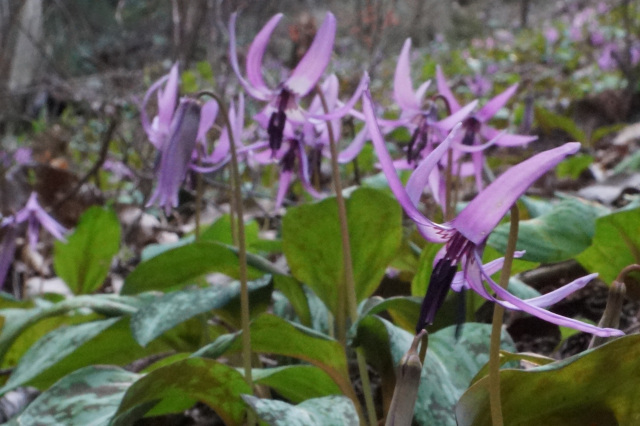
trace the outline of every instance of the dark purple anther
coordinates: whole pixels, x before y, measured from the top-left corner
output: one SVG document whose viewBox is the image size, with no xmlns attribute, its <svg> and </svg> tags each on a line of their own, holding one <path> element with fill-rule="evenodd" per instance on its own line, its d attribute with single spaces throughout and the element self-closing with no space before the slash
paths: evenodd
<svg viewBox="0 0 640 426">
<path fill-rule="evenodd" d="M 279 96 L 278 103 L 278 109 L 272 113 L 269 121 L 267 130 L 269 137 L 269 145 L 273 153 L 279 150 L 282 144 L 284 128 L 286 121 L 286 116 L 285 111 L 291 94 L 286 90 L 282 90 Z"/>
<path fill-rule="evenodd" d="M 287 151 L 280 161 L 280 164 L 283 172 L 290 172 L 294 171 L 296 156 L 297 158 L 298 142 L 294 140 L 291 140 L 289 149 Z"/>
<path fill-rule="evenodd" d="M 465 133 L 462 140 L 462 145 L 470 146 L 474 145 L 475 137 L 479 132 L 481 128 L 482 123 L 475 117 L 472 116 L 464 120 L 463 125 L 464 130 L 465 128 Z"/>
</svg>

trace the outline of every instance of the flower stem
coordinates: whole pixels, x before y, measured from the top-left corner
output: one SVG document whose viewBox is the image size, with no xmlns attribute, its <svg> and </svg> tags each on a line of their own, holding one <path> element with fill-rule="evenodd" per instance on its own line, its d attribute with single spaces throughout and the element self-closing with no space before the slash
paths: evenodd
<svg viewBox="0 0 640 426">
<path fill-rule="evenodd" d="M 504 425 L 501 407 L 500 382 L 499 372 L 500 364 L 500 349 L 502 322 L 504 313 L 504 308 L 498 304 L 494 304 L 494 309 L 490 342 L 489 363 L 489 386 L 491 417 L 493 426 L 500 426 Z M 512 263 L 516 246 L 519 222 L 519 210 L 516 204 L 511 207 L 510 220 L 510 231 L 503 265 L 499 283 L 501 287 L 506 288 L 510 277 Z"/>
<path fill-rule="evenodd" d="M 242 359 L 245 379 L 251 388 L 253 388 L 252 371 L 252 357 L 250 327 L 250 314 L 249 297 L 247 273 L 247 257 L 245 235 L 245 229 L 243 215 L 243 207 L 241 189 L 241 183 L 238 164 L 238 158 L 232 124 L 229 119 L 229 115 L 226 106 L 220 97 L 214 92 L 207 91 L 200 94 L 203 95 L 209 95 L 217 101 L 221 114 L 224 118 L 229 136 L 229 140 L 231 155 L 231 173 L 233 192 L 232 202 L 237 218 L 236 222 L 239 265 L 241 318 L 242 338 Z M 256 421 L 254 413 L 248 409 L 247 425 L 254 425 Z"/>
<path fill-rule="evenodd" d="M 338 161 L 337 145 L 330 121 L 326 121 L 331 155 L 332 179 L 337 202 L 343 252 L 344 278 L 339 295 L 346 295 L 347 307 L 351 323 L 355 323 L 358 317 L 357 302 L 349 235 L 346 206 L 342 191 L 342 186 Z M 377 424 L 376 414 L 365 357 L 360 349 L 356 349 L 356 353 L 359 372 L 362 383 L 369 424 L 373 425 Z M 344 298 L 339 296 L 339 309 L 336 315 L 336 321 L 342 329 L 338 328 L 339 336 L 346 336 L 346 322 L 344 318 Z M 321 101 L 325 113 L 330 112 L 326 100 L 320 88 L 316 86 L 316 91 Z M 338 323 L 339 317 L 343 323 Z M 345 337 L 343 344 L 347 341 Z"/>
</svg>

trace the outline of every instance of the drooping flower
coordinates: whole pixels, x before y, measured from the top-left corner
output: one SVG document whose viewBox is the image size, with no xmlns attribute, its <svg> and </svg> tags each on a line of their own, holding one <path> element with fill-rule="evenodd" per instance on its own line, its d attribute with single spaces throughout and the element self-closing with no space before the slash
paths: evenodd
<svg viewBox="0 0 640 426">
<path fill-rule="evenodd" d="M 391 189 L 407 214 L 416 224 L 419 231 L 427 241 L 445 244 L 436 257 L 435 264 L 416 329 L 419 330 L 432 323 L 456 275 L 458 265 L 462 266 L 464 277 L 471 283 L 470 287 L 484 297 L 511 309 L 518 309 L 546 320 L 560 325 L 574 328 L 601 336 L 610 336 L 623 334 L 620 330 L 597 327 L 554 314 L 541 307 L 546 304 L 534 299 L 522 300 L 490 281 L 490 272 L 481 263 L 482 252 L 490 233 L 514 203 L 535 181 L 569 155 L 578 151 L 580 143 L 569 143 L 536 155 L 511 168 L 501 175 L 481 192 L 451 221 L 441 224 L 435 223 L 423 215 L 416 206 L 429 174 L 455 138 L 455 131 L 421 162 L 411 176 L 405 189 L 397 174 L 376 120 L 370 95 L 367 91 L 362 99 L 367 125 L 382 168 Z M 482 283 L 483 278 L 488 281 L 490 286 L 501 300 L 496 299 L 485 290 Z"/>
<path fill-rule="evenodd" d="M 215 101 L 209 101 L 201 106 L 196 100 L 185 97 L 178 99 L 178 68 L 176 63 L 172 68 L 169 74 L 163 77 L 153 84 L 145 95 L 141 108 L 141 121 L 150 141 L 159 151 L 159 160 L 156 170 L 157 182 L 156 187 L 147 205 L 157 204 L 164 207 L 167 214 L 173 206 L 178 206 L 178 191 L 189 169 L 193 164 L 193 154 L 197 141 L 204 142 L 207 131 L 213 124 L 219 110 Z M 145 109 L 150 98 L 156 91 L 158 98 L 158 113 L 150 123 Z"/>
<path fill-rule="evenodd" d="M 230 57 L 231 65 L 242 86 L 252 97 L 269 103 L 266 113 L 269 117 L 267 129 L 269 136 L 269 144 L 273 152 L 278 150 L 282 144 L 285 125 L 287 120 L 301 123 L 305 121 L 305 115 L 298 103 L 299 99 L 305 96 L 313 89 L 323 73 L 329 62 L 334 43 L 336 28 L 336 20 L 333 14 L 328 12 L 311 45 L 296 67 L 287 78 L 274 89 L 269 88 L 264 81 L 262 74 L 262 61 L 270 36 L 282 17 L 282 13 L 273 16 L 256 36 L 248 51 L 246 61 L 246 78 L 241 74 L 237 58 L 235 32 L 236 18 L 236 13 L 232 14 L 230 24 Z"/>
<path fill-rule="evenodd" d="M 24 207 L 13 215 L 5 218 L 0 223 L 0 229 L 4 229 L 4 236 L 1 243 L 0 264 L 0 288 L 3 286 L 8 270 L 14 256 L 16 245 L 16 238 L 21 225 L 25 223 L 27 230 L 27 240 L 30 247 L 35 248 L 37 244 L 40 228 L 44 228 L 57 239 L 64 240 L 64 234 L 67 230 L 45 211 L 38 202 L 36 193 L 32 193 Z"/>
<path fill-rule="evenodd" d="M 514 84 L 503 92 L 490 100 L 478 111 L 470 115 L 462 121 L 464 132 L 462 138 L 462 144 L 466 146 L 478 146 L 482 145 L 483 141 L 490 141 L 497 146 L 508 147 L 520 146 L 525 145 L 537 139 L 537 136 L 518 135 L 510 134 L 503 134 L 498 130 L 488 125 L 488 121 L 504 106 L 517 90 L 518 85 Z M 457 101 L 448 85 L 445 77 L 439 65 L 436 70 L 436 75 L 438 90 L 441 95 L 446 99 L 453 113 L 462 109 Z M 484 154 L 482 149 L 478 149 L 471 153 L 476 179 L 476 184 L 479 191 L 483 189 L 483 184 L 482 173 L 484 165 Z"/>
</svg>

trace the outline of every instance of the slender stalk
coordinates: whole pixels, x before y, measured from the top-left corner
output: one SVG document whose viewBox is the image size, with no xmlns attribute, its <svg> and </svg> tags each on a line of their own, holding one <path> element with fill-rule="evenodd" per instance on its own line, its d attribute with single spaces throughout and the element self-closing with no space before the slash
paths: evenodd
<svg viewBox="0 0 640 426">
<path fill-rule="evenodd" d="M 235 141 L 235 137 L 232 124 L 229 119 L 229 115 L 226 106 L 222 100 L 216 93 L 207 91 L 200 94 L 210 96 L 217 101 L 221 114 L 224 118 L 228 133 L 231 153 L 231 172 L 233 192 L 232 202 L 237 216 L 237 238 L 239 265 L 240 293 L 242 340 L 242 359 L 245 379 L 251 388 L 253 388 L 252 371 L 252 357 L 250 327 L 250 314 L 249 297 L 247 273 L 247 257 L 245 235 L 245 229 L 243 217 L 243 208 L 241 188 L 241 182 L 239 173 L 238 160 Z M 257 422 L 253 413 L 250 409 L 248 412 L 247 425 L 253 425 Z"/>
<path fill-rule="evenodd" d="M 201 218 L 201 212 L 203 197 L 203 179 L 201 173 L 196 173 L 196 189 L 195 212 L 195 238 L 197 242 L 200 238 Z M 201 156 L 198 152 L 197 164 L 201 167 Z"/>
<path fill-rule="evenodd" d="M 494 304 L 494 309 L 490 342 L 489 375 L 489 382 L 490 404 L 492 422 L 493 426 L 500 426 L 504 425 L 501 407 L 500 382 L 499 372 L 500 364 L 499 353 L 500 347 L 502 323 L 504 312 L 504 308 L 498 304 Z M 514 204 L 511 209 L 510 218 L 510 231 L 502 270 L 499 283 L 501 287 L 506 288 L 509 280 L 517 240 L 519 221 L 519 208 Z"/>
<path fill-rule="evenodd" d="M 332 179 L 337 202 L 343 252 L 344 274 L 344 281 L 341 286 L 340 295 L 346 295 L 347 306 L 350 320 L 353 324 L 358 318 L 357 301 L 349 236 L 346 205 L 342 192 L 342 188 L 338 158 L 337 144 L 330 121 L 326 121 L 327 126 L 331 153 Z M 369 424 L 373 425 L 377 424 L 376 414 L 365 357 L 360 349 L 356 349 L 356 353 L 359 372 L 362 383 Z M 339 309 L 335 316 L 339 327 L 343 326 L 343 330 L 337 329 L 341 336 L 346 334 L 346 321 L 341 317 L 342 324 L 338 323 L 338 315 L 344 317 L 344 302 L 340 303 L 341 296 L 339 299 Z M 329 112 L 325 97 L 320 88 L 316 87 L 316 91 L 322 103 L 325 113 Z"/>
</svg>

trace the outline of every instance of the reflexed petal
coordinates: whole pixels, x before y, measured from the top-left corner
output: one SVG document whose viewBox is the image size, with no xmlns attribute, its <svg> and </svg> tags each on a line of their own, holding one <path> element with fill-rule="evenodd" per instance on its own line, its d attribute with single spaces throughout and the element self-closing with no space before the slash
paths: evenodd
<svg viewBox="0 0 640 426">
<path fill-rule="evenodd" d="M 445 242 L 456 231 L 446 224 L 441 225 L 433 222 L 424 216 L 415 206 L 411 200 L 398 176 L 394 167 L 393 162 L 386 148 L 384 140 L 377 124 L 369 92 L 365 91 L 363 98 L 363 107 L 367 125 L 370 135 L 378 156 L 381 167 L 387 179 L 390 188 L 409 217 L 418 224 L 421 232 L 429 241 L 436 242 Z"/>
<path fill-rule="evenodd" d="M 560 326 L 572 328 L 581 331 L 603 337 L 618 336 L 625 335 L 621 330 L 610 328 L 602 328 L 573 319 L 562 316 L 526 302 L 516 297 L 493 281 L 489 275 L 483 273 L 483 276 L 491 288 L 501 300 L 494 299 L 495 302 L 505 307 L 514 306 L 522 311 L 530 314 L 546 321 Z"/>
<path fill-rule="evenodd" d="M 445 140 L 438 145 L 426 158 L 422 160 L 410 177 L 407 183 L 406 192 L 409 198 L 414 205 L 418 204 L 421 195 L 429 180 L 429 176 L 443 156 L 448 150 L 452 140 L 454 139 L 461 125 L 457 125 L 450 133 Z"/>
<path fill-rule="evenodd" d="M 420 109 L 416 95 L 413 90 L 410 72 L 410 67 L 409 54 L 411 46 L 411 40 L 409 37 L 403 45 L 394 74 L 394 98 L 396 103 L 403 109 L 407 109 L 417 111 Z"/>
<path fill-rule="evenodd" d="M 451 288 L 455 291 L 459 291 L 464 288 L 466 289 L 470 289 L 469 283 L 465 280 L 465 271 L 460 271 L 456 273 L 456 274 L 452 282 Z M 492 275 L 501 270 L 503 266 L 504 262 L 504 257 L 502 257 L 491 261 L 481 266 L 488 275 Z M 524 251 L 514 251 L 514 258 L 520 258 L 527 252 L 523 250 Z"/>
<path fill-rule="evenodd" d="M 247 53 L 246 63 L 247 77 L 248 80 L 254 87 L 262 92 L 268 92 L 269 90 L 263 79 L 262 72 L 262 63 L 264 54 L 272 33 L 282 17 L 282 12 L 273 16 L 265 25 L 255 37 Z"/>
<path fill-rule="evenodd" d="M 497 141 L 496 140 L 496 145 L 506 147 L 522 146 L 534 141 L 539 137 L 535 136 L 511 134 L 506 134 Z M 500 132 L 492 127 L 487 125 L 482 125 L 480 133 L 485 139 L 494 139 Z"/>
<path fill-rule="evenodd" d="M 518 88 L 518 84 L 516 83 L 510 87 L 500 94 L 491 99 L 486 105 L 479 110 L 476 114 L 477 119 L 482 123 L 486 122 L 494 116 L 507 102 L 511 98 Z"/>
<path fill-rule="evenodd" d="M 200 120 L 197 137 L 197 141 L 201 142 L 204 145 L 206 141 L 206 135 L 209 130 L 213 125 L 217 116 L 218 110 L 218 105 L 215 100 L 208 101 L 202 106 L 201 111 Z"/>
<path fill-rule="evenodd" d="M 332 13 L 327 12 L 325 19 L 318 31 L 310 47 L 284 84 L 285 87 L 298 96 L 303 96 L 310 92 L 317 83 L 329 62 L 333 48 L 336 30 L 336 19 Z"/>
<path fill-rule="evenodd" d="M 311 184 L 308 166 L 309 163 L 304 147 L 300 146 L 298 150 L 299 172 L 301 182 L 306 192 L 310 194 L 314 198 L 318 199 L 323 197 Z"/>
<path fill-rule="evenodd" d="M 275 95 L 274 92 L 269 89 L 265 86 L 259 87 L 255 87 L 242 76 L 239 68 L 236 48 L 235 29 L 235 25 L 237 14 L 233 13 L 230 20 L 229 36 L 230 40 L 230 62 L 233 70 L 239 80 L 240 83 L 247 92 L 253 97 L 262 101 L 268 101 Z M 252 69 L 252 73 L 256 72 Z"/>
<path fill-rule="evenodd" d="M 476 99 L 464 107 L 453 113 L 449 116 L 437 122 L 436 125 L 439 128 L 447 131 L 454 127 L 458 123 L 466 119 L 471 112 L 476 106 L 478 102 Z"/>
<path fill-rule="evenodd" d="M 436 78 L 437 86 L 439 94 L 445 98 L 448 103 L 452 113 L 456 112 L 462 108 L 454 96 L 439 65 L 436 68 Z"/>
<path fill-rule="evenodd" d="M 431 82 L 431 80 L 426 80 L 428 81 L 423 82 L 418 88 L 415 93 L 415 96 L 419 105 L 421 105 L 423 101 L 426 92 L 430 86 Z"/>
<path fill-rule="evenodd" d="M 176 106 L 178 94 L 179 74 L 178 69 L 178 65 L 176 62 L 171 68 L 167 82 L 161 93 L 159 89 L 158 110 L 159 122 L 165 124 L 167 129 L 170 125 Z"/>
<path fill-rule="evenodd" d="M 502 174 L 472 200 L 452 222 L 453 226 L 466 237 L 476 244 L 482 243 L 506 213 L 522 194 L 538 179 L 548 171 L 552 169 L 568 155 L 576 153 L 580 147 L 580 143 L 575 142 L 565 144 L 557 148 L 542 152 L 512 167 Z"/>
<path fill-rule="evenodd" d="M 314 119 L 325 120 L 332 120 L 336 119 L 341 118 L 351 112 L 354 106 L 361 97 L 363 92 L 368 86 L 370 80 L 368 73 L 365 72 L 359 84 L 351 98 L 345 104 L 338 108 L 325 114 L 306 114 L 310 117 Z"/>
<path fill-rule="evenodd" d="M 352 161 L 360 152 L 364 146 L 369 132 L 365 124 L 365 126 L 354 138 L 350 145 L 345 149 L 339 153 L 338 160 L 341 163 L 346 163 Z"/>
<path fill-rule="evenodd" d="M 278 210 L 282 205 L 291 183 L 293 176 L 293 172 L 289 171 L 281 171 L 279 181 L 275 204 L 275 210 Z"/>
</svg>

